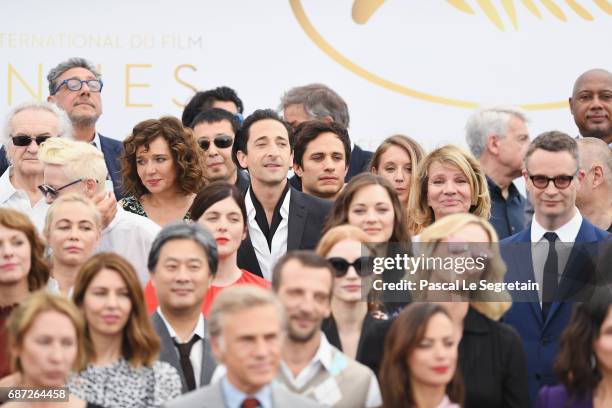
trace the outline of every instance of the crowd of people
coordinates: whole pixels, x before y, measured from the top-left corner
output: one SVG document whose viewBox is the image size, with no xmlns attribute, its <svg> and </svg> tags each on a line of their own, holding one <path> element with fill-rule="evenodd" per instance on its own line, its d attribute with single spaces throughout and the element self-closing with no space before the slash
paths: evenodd
<svg viewBox="0 0 612 408">
<path fill-rule="evenodd" d="M 592 68 L 576 79 L 568 104 L 580 134 L 572 136 L 553 129 L 532 138 L 526 113 L 517 107 L 499 106 L 478 109 L 466 120 L 465 139 L 469 150 L 446 144 L 428 152 L 409 135 L 389 135 L 372 153 L 351 142 L 348 104 L 333 90 L 322 83 L 299 86 L 284 92 L 276 109 L 257 109 L 247 116 L 237 92 L 226 86 L 194 93 L 180 119 L 170 116 L 138 122 L 123 141 L 101 135 L 97 122 L 102 113 L 103 80 L 91 61 L 71 57 L 48 72 L 48 100 L 25 102 L 9 111 L 0 141 L 0 387 L 1 406 L 106 407 L 207 407 L 254 408 L 327 406 L 353 408 L 612 407 L 612 72 Z M 18 390 L 57 390 L 34 401 Z M 524 177 L 526 196 L 512 181 Z M 413 269 L 393 260 L 413 259 Z M 468 269 L 457 261 L 476 260 Z"/>
</svg>

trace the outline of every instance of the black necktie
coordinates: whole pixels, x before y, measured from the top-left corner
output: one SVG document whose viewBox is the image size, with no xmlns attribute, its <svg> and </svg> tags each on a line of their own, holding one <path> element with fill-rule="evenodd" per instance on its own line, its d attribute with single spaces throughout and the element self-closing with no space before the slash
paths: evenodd
<svg viewBox="0 0 612 408">
<path fill-rule="evenodd" d="M 546 319 L 554 298 L 557 294 L 558 284 L 558 260 L 557 253 L 555 249 L 555 242 L 558 236 L 553 232 L 548 232 L 544 234 L 544 238 L 549 242 L 549 248 L 547 258 L 544 266 L 542 300 L 542 314 L 544 321 Z"/>
<path fill-rule="evenodd" d="M 259 402 L 256 398 L 249 397 L 244 400 L 241 405 L 241 408 L 257 408 L 261 406 Z"/>
<path fill-rule="evenodd" d="M 192 364 L 190 360 L 190 353 L 193 346 L 200 338 L 196 333 L 189 342 L 185 343 L 178 343 L 174 337 L 173 341 L 179 352 L 181 369 L 182 369 L 187 386 L 188 390 L 190 391 L 195 389 L 195 379 L 194 372 Z"/>
</svg>

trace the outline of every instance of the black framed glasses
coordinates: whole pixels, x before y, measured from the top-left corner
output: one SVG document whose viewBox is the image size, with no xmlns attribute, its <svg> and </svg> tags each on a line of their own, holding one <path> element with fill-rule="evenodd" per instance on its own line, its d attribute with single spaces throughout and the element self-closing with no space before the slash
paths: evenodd
<svg viewBox="0 0 612 408">
<path fill-rule="evenodd" d="M 541 189 L 546 189 L 552 180 L 557 189 L 564 189 L 568 187 L 571 183 L 575 176 L 576 175 L 560 175 L 553 177 L 549 177 L 542 175 L 529 175 L 529 177 L 535 187 Z"/>
<path fill-rule="evenodd" d="M 38 186 L 38 188 L 46 198 L 53 199 L 57 198 L 59 194 L 60 191 L 66 188 L 76 184 L 83 181 L 83 179 L 78 179 L 65 185 L 57 188 L 52 187 L 46 184 L 41 184 L 43 185 Z"/>
<path fill-rule="evenodd" d="M 340 278 L 347 274 L 349 266 L 353 266 L 360 277 L 365 277 L 370 275 L 373 273 L 372 264 L 372 258 L 367 256 L 363 256 L 354 260 L 352 263 L 341 257 L 332 257 L 327 259 L 333 268 L 335 277 Z"/>
<path fill-rule="evenodd" d="M 26 135 L 19 135 L 15 136 L 11 136 L 12 142 L 14 146 L 23 147 L 29 146 L 34 140 L 39 147 L 40 145 L 52 136 L 48 135 L 41 135 L 33 137 Z"/>
<path fill-rule="evenodd" d="M 214 145 L 218 148 L 227 148 L 232 146 L 234 140 L 231 136 L 223 134 L 224 135 L 217 135 L 213 140 Z M 199 139 L 197 142 L 200 147 L 206 152 L 210 147 L 210 139 Z"/>
<path fill-rule="evenodd" d="M 53 95 L 57 93 L 61 87 L 65 84 L 67 88 L 71 91 L 77 91 L 81 90 L 83 83 L 86 83 L 88 87 L 91 92 L 101 92 L 104 83 L 100 80 L 96 79 L 81 80 L 78 78 L 70 78 L 61 82 L 54 90 Z"/>
</svg>

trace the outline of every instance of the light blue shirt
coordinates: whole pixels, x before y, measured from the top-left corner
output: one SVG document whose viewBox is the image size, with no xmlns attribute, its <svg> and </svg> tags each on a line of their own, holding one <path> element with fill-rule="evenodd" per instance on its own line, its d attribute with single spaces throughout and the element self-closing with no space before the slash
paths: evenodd
<svg viewBox="0 0 612 408">
<path fill-rule="evenodd" d="M 273 408 L 272 401 L 272 390 L 269 384 L 260 389 L 258 392 L 253 395 L 248 395 L 239 390 L 229 382 L 225 375 L 221 380 L 221 386 L 226 408 L 241 408 L 241 405 L 246 398 L 253 398 L 257 399 L 263 408 Z"/>
</svg>

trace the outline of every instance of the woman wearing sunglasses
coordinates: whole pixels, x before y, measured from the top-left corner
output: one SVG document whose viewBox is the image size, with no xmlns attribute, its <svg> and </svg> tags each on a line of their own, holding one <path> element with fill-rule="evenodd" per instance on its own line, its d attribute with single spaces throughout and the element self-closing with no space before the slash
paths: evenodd
<svg viewBox="0 0 612 408">
<path fill-rule="evenodd" d="M 124 142 L 124 153 L 122 157 L 122 187 L 128 196 L 120 202 L 126 211 L 147 217 L 162 226 L 173 221 L 190 219 L 189 209 L 196 194 L 203 186 L 202 167 L 202 160 L 199 149 L 190 130 L 184 128 L 179 120 L 172 116 L 142 121 L 134 127 L 132 133 Z"/>
<path fill-rule="evenodd" d="M 365 344 L 366 335 L 370 332 L 386 331 L 388 325 L 383 319 L 387 317 L 380 311 L 380 306 L 369 296 L 372 285 L 373 272 L 371 260 L 374 253 L 372 248 L 368 246 L 369 236 L 359 228 L 348 224 L 332 228 L 323 235 L 317 247 L 316 252 L 327 259 L 331 265 L 335 276 L 331 304 L 331 316 L 323 322 L 322 329 L 330 343 L 352 358 L 371 367 L 377 368 L 382 354 L 382 347 L 375 347 L 371 344 Z"/>
</svg>

